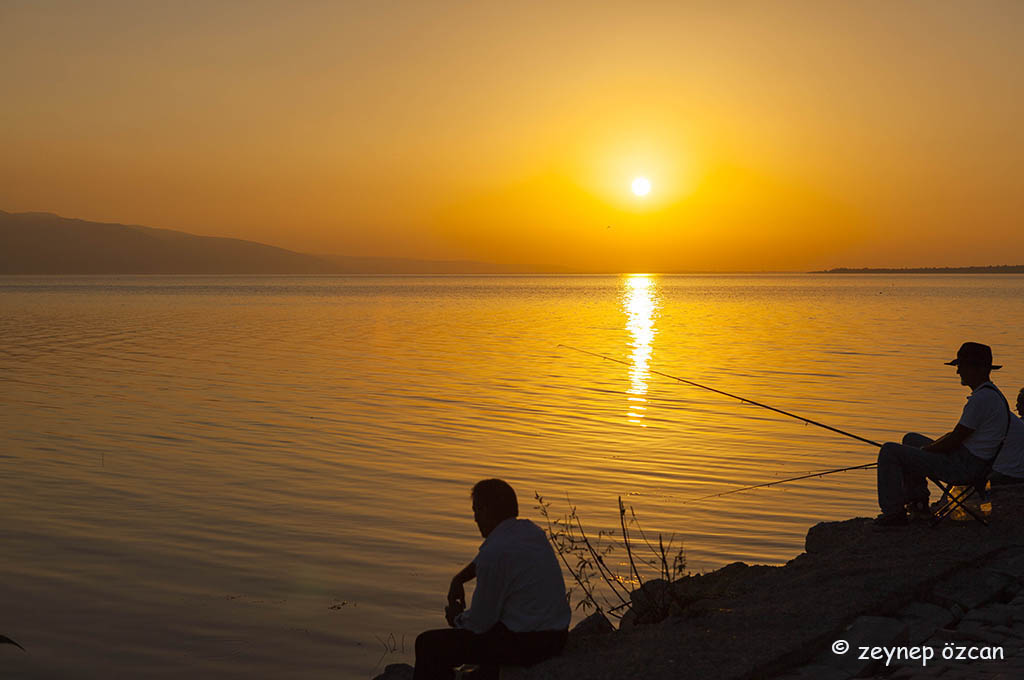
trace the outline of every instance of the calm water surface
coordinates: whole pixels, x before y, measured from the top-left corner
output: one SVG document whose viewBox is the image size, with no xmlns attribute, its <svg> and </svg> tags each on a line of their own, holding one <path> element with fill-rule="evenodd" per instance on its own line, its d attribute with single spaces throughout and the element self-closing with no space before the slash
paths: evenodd
<svg viewBox="0 0 1024 680">
<path fill-rule="evenodd" d="M 519 491 L 523 515 L 540 521 L 531 497 L 539 491 L 564 513 L 567 496 L 591 531 L 618 526 L 617 496 L 634 507 L 646 532 L 680 536 L 691 570 L 711 569 L 735 560 L 779 564 L 800 553 L 806 529 L 817 521 L 875 514 L 873 472 L 851 472 L 698 504 L 683 501 L 741 485 L 874 460 L 872 447 L 650 373 L 662 371 L 787 409 L 881 442 L 912 429 L 935 435 L 951 428 L 967 394 L 946 362 L 964 339 L 988 342 L 1005 368 L 996 379 L 1008 394 L 1024 384 L 1024 276 L 738 276 L 240 278 L 236 277 L 0 278 L 0 631 L 27 646 L 30 656 L 4 645 L 0 662 L 28 677 L 369 678 L 386 663 L 411 660 L 415 634 L 443 624 L 441 609 L 450 576 L 472 556 L 480 540 L 470 512 L 469 487 L 481 477 L 503 476 Z M 626 367 L 558 347 L 559 342 L 614 356 Z"/>
</svg>

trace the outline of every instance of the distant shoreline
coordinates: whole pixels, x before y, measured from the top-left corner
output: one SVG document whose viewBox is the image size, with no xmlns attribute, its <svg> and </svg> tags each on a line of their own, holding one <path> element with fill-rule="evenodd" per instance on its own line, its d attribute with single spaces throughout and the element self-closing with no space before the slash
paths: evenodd
<svg viewBox="0 0 1024 680">
<path fill-rule="evenodd" d="M 905 268 L 849 268 L 843 267 L 824 270 L 819 270 L 808 272 L 814 274 L 1013 274 L 1024 273 L 1024 265 L 994 265 L 992 266 Z"/>
<path fill-rule="evenodd" d="M 790 270 L 768 271 L 763 270 L 685 271 L 650 272 L 643 273 L 622 271 L 516 271 L 497 268 L 493 271 L 441 271 L 419 270 L 390 272 L 382 271 L 328 271 L 319 273 L 278 271 L 270 272 L 248 272 L 208 271 L 204 272 L 174 271 L 151 272 L 141 271 L 83 272 L 71 271 L 19 272 L 13 273 L 0 270 L 0 279 L 54 278 L 191 277 L 229 278 L 442 278 L 477 278 L 500 277 L 508 278 L 555 277 L 662 276 L 668 277 L 677 276 L 723 277 L 734 276 L 798 276 L 836 274 L 1024 274 L 1024 265 L 1010 266 L 918 268 L 891 269 L 887 268 L 838 268 L 826 270 L 800 271 Z"/>
</svg>

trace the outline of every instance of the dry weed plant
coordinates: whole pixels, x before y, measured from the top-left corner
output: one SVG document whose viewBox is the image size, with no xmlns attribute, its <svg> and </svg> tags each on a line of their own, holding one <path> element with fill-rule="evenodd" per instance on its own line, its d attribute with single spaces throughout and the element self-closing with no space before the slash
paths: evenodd
<svg viewBox="0 0 1024 680">
<path fill-rule="evenodd" d="M 618 502 L 621 534 L 613 529 L 600 529 L 592 539 L 585 529 L 577 513 L 577 509 L 566 494 L 567 511 L 561 516 L 553 516 L 550 502 L 535 491 L 536 508 L 547 523 L 546 531 L 557 555 L 575 581 L 567 590 L 567 598 L 571 606 L 575 595 L 577 600 L 575 608 L 587 613 L 597 612 L 610 617 L 621 618 L 631 606 L 631 593 L 652 579 L 659 578 L 670 583 L 685 575 L 686 561 L 684 547 L 674 548 L 675 534 L 670 535 L 667 543 L 660 532 L 657 537 L 657 545 L 651 542 L 642 528 L 632 506 L 625 507 L 620 495 Z M 637 551 L 630 530 L 635 530 L 646 550 Z M 617 554 L 625 553 L 626 562 L 615 563 Z M 667 602 L 663 608 L 668 611 Z"/>
</svg>

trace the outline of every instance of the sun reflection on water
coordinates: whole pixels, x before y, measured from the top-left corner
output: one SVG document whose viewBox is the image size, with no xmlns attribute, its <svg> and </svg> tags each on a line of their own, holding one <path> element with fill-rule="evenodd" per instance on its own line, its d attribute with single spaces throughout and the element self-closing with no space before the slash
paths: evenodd
<svg viewBox="0 0 1024 680">
<path fill-rule="evenodd" d="M 656 296 L 656 285 L 653 277 L 643 274 L 635 274 L 625 278 L 623 283 L 622 308 L 627 317 L 626 328 L 631 335 L 632 363 L 630 370 L 630 381 L 627 416 L 629 421 L 647 427 L 643 420 L 646 409 L 646 395 L 648 390 L 649 364 L 652 353 L 652 343 L 657 331 L 654 324 L 658 307 Z"/>
</svg>

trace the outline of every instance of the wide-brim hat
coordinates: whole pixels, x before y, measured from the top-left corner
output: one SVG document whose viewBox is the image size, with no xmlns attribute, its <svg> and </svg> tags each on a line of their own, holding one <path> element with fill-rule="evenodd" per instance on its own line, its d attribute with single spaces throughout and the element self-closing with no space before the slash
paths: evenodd
<svg viewBox="0 0 1024 680">
<path fill-rule="evenodd" d="M 956 359 L 946 363 L 946 365 L 957 366 L 963 363 L 984 366 L 992 370 L 999 370 L 1003 365 L 992 365 L 992 350 L 988 345 L 972 342 L 964 342 L 958 350 Z"/>
</svg>

